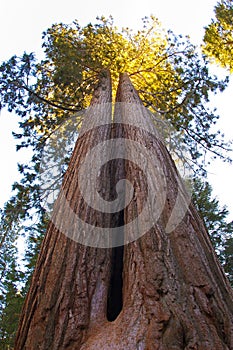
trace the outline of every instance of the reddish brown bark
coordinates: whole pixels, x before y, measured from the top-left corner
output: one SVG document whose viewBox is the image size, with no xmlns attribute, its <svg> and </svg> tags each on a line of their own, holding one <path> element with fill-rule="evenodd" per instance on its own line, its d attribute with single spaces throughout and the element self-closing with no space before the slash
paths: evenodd
<svg viewBox="0 0 233 350">
<path fill-rule="evenodd" d="M 129 109 L 122 107 L 119 119 L 123 124 L 118 126 L 119 134 L 126 139 L 137 141 L 153 152 L 156 159 L 160 159 L 167 182 L 167 197 L 163 212 L 157 223 L 141 238 L 125 246 L 123 276 L 123 308 L 117 319 L 113 323 L 106 322 L 105 326 L 96 334 L 91 334 L 80 350 L 109 349 L 151 350 L 160 349 L 166 350 L 179 349 L 196 349 L 205 350 L 214 349 L 219 350 L 233 348 L 233 315 L 232 290 L 217 259 L 205 228 L 192 203 L 183 220 L 169 235 L 165 229 L 175 203 L 177 195 L 177 172 L 174 164 L 165 147 L 160 140 L 141 128 L 127 125 Z M 126 209 L 124 215 L 125 224 L 131 220 L 141 209 L 148 189 L 145 179 L 134 162 L 127 162 L 125 168 L 125 176 L 135 187 L 134 198 Z M 143 125 L 150 124 L 149 114 L 141 107 L 141 101 L 125 73 L 120 80 L 117 98 L 120 102 L 139 104 L 132 109 L 135 119 L 143 120 Z M 151 187 L 156 193 L 158 184 L 156 179 L 152 179 Z M 136 233 L 125 230 L 126 239 Z"/>
<path fill-rule="evenodd" d="M 95 331 L 95 329 L 101 327 L 106 317 L 106 311 L 111 251 L 107 249 L 92 248 L 80 244 L 69 238 L 57 229 L 51 221 L 46 234 L 33 276 L 30 288 L 23 309 L 14 349 L 26 349 L 30 350 L 47 349 L 79 349 L 86 337 L 88 332 Z M 109 73 L 105 71 L 92 99 L 91 107 L 98 106 L 87 113 L 85 124 L 81 131 L 83 135 L 78 139 L 67 171 L 62 186 L 64 194 L 69 200 L 70 206 L 80 213 L 83 219 L 87 219 L 91 222 L 100 221 L 103 225 L 108 223 L 109 218 L 103 217 L 98 213 L 91 211 L 89 207 L 84 205 L 77 184 L 76 168 L 91 148 L 100 142 L 109 138 L 111 133 L 111 108 L 107 109 L 105 104 L 111 102 L 111 82 Z M 106 119 L 106 125 L 92 129 L 91 126 L 95 118 L 102 118 Z M 63 213 L 66 222 L 70 219 Z M 110 178 L 105 172 L 105 178 Z M 59 211 L 58 207 L 55 212 Z"/>
<path fill-rule="evenodd" d="M 229 350 L 233 348 L 233 303 L 232 290 L 216 257 L 207 232 L 195 208 L 190 204 L 184 218 L 174 229 L 167 232 L 166 227 L 176 202 L 178 187 L 178 174 L 174 164 L 162 141 L 151 132 L 152 127 L 148 112 L 144 108 L 127 75 L 121 74 L 116 100 L 125 103 L 117 106 L 114 117 L 116 123 L 111 130 L 107 127 L 100 128 L 100 135 L 90 133 L 84 139 L 78 140 L 64 183 L 67 195 L 72 197 L 71 203 L 85 215 L 90 216 L 90 211 L 83 209 L 83 203 L 75 189 L 75 176 L 72 177 L 75 165 L 93 144 L 110 137 L 131 140 L 140 144 L 152 154 L 162 168 L 167 182 L 166 200 L 161 215 L 156 223 L 152 222 L 150 230 L 140 238 L 124 246 L 124 254 L 121 248 L 107 249 L 87 248 L 76 243 L 57 231 L 51 223 L 46 236 L 24 307 L 16 342 L 16 350 L 27 349 L 65 349 L 88 350 L 100 349 L 133 350 L 176 350 L 180 349 L 217 350 Z M 135 162 L 118 160 L 104 169 L 103 177 L 112 179 L 108 187 L 109 199 L 113 198 L 112 187 L 120 179 L 124 177 L 132 183 L 134 188 L 133 199 L 124 211 L 115 216 L 99 216 L 93 218 L 107 224 L 111 221 L 125 224 L 124 235 L 125 242 L 141 233 L 140 223 L 131 230 L 127 225 L 141 212 L 149 190 L 157 194 L 160 184 L 158 178 L 146 178 Z M 120 276 L 123 262 L 123 293 L 120 287 L 107 298 L 113 284 L 121 283 Z M 115 316 L 110 323 L 107 308 L 115 308 Z M 129 114 L 133 112 L 134 126 L 129 121 Z M 105 101 L 101 96 L 101 101 L 109 102 L 109 94 Z M 106 83 L 110 92 L 109 77 Z M 143 127 L 135 126 L 138 121 Z M 126 156 L 131 151 L 126 148 Z M 134 106 L 131 110 L 130 104 Z"/>
</svg>

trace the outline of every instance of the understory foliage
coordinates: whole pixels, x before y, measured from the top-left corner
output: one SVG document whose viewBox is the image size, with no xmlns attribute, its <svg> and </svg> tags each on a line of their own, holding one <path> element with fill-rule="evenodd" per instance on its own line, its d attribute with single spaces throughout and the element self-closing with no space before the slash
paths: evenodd
<svg viewBox="0 0 233 350">
<path fill-rule="evenodd" d="M 215 19 L 212 19 L 212 22 L 205 28 L 205 32 L 203 50 L 204 53 L 218 64 L 227 69 L 232 73 L 233 71 L 233 0 L 222 0 L 217 3 L 215 10 Z"/>
<path fill-rule="evenodd" d="M 13 196 L 5 205 L 1 214 L 1 239 L 0 248 L 1 252 L 0 267 L 1 279 L 0 342 L 1 350 L 12 346 L 21 305 L 30 283 L 30 279 L 48 221 L 40 188 L 40 168 L 43 149 L 59 127 L 61 136 L 59 143 L 67 142 L 67 133 L 62 134 L 62 125 L 73 117 L 82 119 L 82 111 L 87 108 L 101 71 L 108 68 L 111 73 L 114 98 L 119 75 L 122 71 L 128 73 L 145 106 L 155 113 L 159 113 L 160 118 L 171 123 L 181 142 L 185 144 L 189 151 L 188 160 L 196 170 L 198 166 L 203 172 L 206 152 L 227 160 L 229 147 L 219 131 L 214 132 L 212 126 L 216 124 L 219 116 L 207 106 L 211 95 L 223 91 L 227 85 L 228 79 L 221 81 L 209 74 L 207 63 L 187 37 L 176 36 L 170 31 L 164 31 L 156 18 L 144 18 L 141 29 L 135 32 L 128 28 L 118 29 L 114 24 L 112 18 L 107 19 L 102 17 L 94 24 L 89 24 L 83 27 L 75 20 L 71 25 L 55 24 L 43 34 L 44 60 L 38 61 L 33 53 L 24 53 L 20 56 L 14 56 L 0 65 L 0 82 L 1 106 L 18 115 L 21 132 L 13 134 L 18 141 L 17 150 L 30 147 L 32 155 L 30 164 L 18 164 L 21 180 L 13 184 Z M 229 276 L 232 271 L 230 256 L 232 241 L 227 235 L 232 232 L 232 226 L 226 222 L 227 210 L 220 211 L 218 203 L 210 199 L 211 188 L 201 183 L 197 190 L 196 202 L 206 223 L 221 260 Z M 17 244 L 19 237 L 24 237 L 26 245 L 23 264 L 18 262 Z M 69 153 L 65 159 L 60 160 L 57 153 L 53 162 L 61 162 L 59 178 L 63 177 L 69 158 Z M 54 175 L 54 183 L 59 179 Z M 211 216 L 209 210 L 215 213 Z M 201 197 L 205 205 L 202 206 Z"/>
<path fill-rule="evenodd" d="M 207 230 L 209 234 L 214 247 L 220 261 L 233 287 L 233 263 L 232 265 L 233 257 L 233 221 L 228 221 L 228 215 L 229 213 L 226 207 L 221 207 L 217 198 L 213 198 L 212 193 L 212 188 L 208 182 L 201 180 L 197 178 L 194 182 L 193 191 L 193 200 L 196 207 L 205 224 Z"/>
<path fill-rule="evenodd" d="M 13 347 L 14 338 L 18 321 L 23 299 L 22 295 L 19 292 L 19 284 L 23 277 L 17 262 L 18 259 L 17 254 L 16 239 L 18 235 L 18 231 L 16 229 L 12 230 L 11 224 L 8 222 L 9 218 L 3 216 L 3 214 L 1 210 L 0 233 L 1 231 L 0 252 L 1 250 L 0 259 L 0 333 L 0 345 L 1 349 L 7 349 L 7 345 Z"/>
</svg>

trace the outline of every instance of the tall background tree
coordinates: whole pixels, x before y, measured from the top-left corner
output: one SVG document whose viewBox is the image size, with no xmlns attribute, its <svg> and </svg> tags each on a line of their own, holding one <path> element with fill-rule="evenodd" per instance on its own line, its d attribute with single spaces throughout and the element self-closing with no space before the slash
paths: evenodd
<svg viewBox="0 0 233 350">
<path fill-rule="evenodd" d="M 113 96 L 116 92 L 117 78 L 121 72 L 127 71 L 145 106 L 154 112 L 160 114 L 160 118 L 169 121 L 189 151 L 189 161 L 195 169 L 204 170 L 204 159 L 207 152 L 226 159 L 229 146 L 218 132 L 212 132 L 212 126 L 217 122 L 218 116 L 208 107 L 209 95 L 225 89 L 228 80 L 220 81 L 209 73 L 207 63 L 187 38 L 177 37 L 170 31 L 163 30 L 156 19 L 144 19 L 142 29 L 135 33 L 128 28 L 120 30 L 115 27 L 112 19 L 101 18 L 97 22 L 83 27 L 76 21 L 70 25 L 60 24 L 54 25 L 43 34 L 44 59 L 38 62 L 32 53 L 13 57 L 1 65 L 0 74 L 1 105 L 19 115 L 21 132 L 13 135 L 18 139 L 18 150 L 28 146 L 32 151 L 32 161 L 28 164 L 18 164 L 22 179 L 13 185 L 14 194 L 3 209 L 4 222 L 2 248 L 7 249 L 7 237 L 11 237 L 11 245 L 15 244 L 19 235 L 25 235 L 28 243 L 24 273 L 24 277 L 18 278 L 22 289 L 29 284 L 27 281 L 34 265 L 37 252 L 48 221 L 46 215 L 39 183 L 39 172 L 42 152 L 45 145 L 54 133 L 60 128 L 62 136 L 62 125 L 75 114 L 82 120 L 82 110 L 88 106 L 100 71 L 106 67 L 110 70 L 113 81 Z M 59 177 L 54 177 L 54 184 L 62 180 L 71 152 L 67 152 L 67 158 L 61 160 Z M 6 235 L 6 225 L 10 228 L 11 236 Z M 176 145 L 171 143 L 171 151 L 177 151 Z M 65 133 L 60 142 L 68 140 Z M 3 283 L 7 283 L 7 276 L 4 274 Z M 9 307 L 7 303 L 3 302 L 3 308 Z"/>
</svg>

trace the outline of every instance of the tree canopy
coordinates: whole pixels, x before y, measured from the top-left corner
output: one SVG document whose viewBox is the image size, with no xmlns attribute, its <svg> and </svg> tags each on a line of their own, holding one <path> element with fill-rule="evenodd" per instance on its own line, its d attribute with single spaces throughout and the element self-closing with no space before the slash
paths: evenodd
<svg viewBox="0 0 233 350">
<path fill-rule="evenodd" d="M 43 148 L 46 142 L 61 125 L 65 121 L 88 106 L 95 85 L 100 72 L 105 68 L 110 70 L 114 87 L 116 86 L 119 73 L 127 71 L 145 106 L 155 112 L 160 113 L 160 117 L 170 122 L 179 135 L 181 142 L 187 145 L 189 152 L 189 160 L 195 164 L 201 165 L 207 151 L 211 151 L 214 156 L 228 157 L 225 151 L 229 148 L 219 131 L 213 132 L 212 126 L 217 122 L 218 116 L 214 111 L 208 108 L 208 104 L 211 94 L 224 90 L 228 81 L 219 81 L 216 77 L 209 75 L 207 63 L 187 38 L 176 36 L 170 31 L 166 32 L 155 18 L 144 18 L 141 30 L 135 32 L 126 27 L 120 30 L 114 26 L 112 18 L 107 19 L 103 18 L 98 19 L 96 24 L 88 24 L 82 28 L 76 20 L 70 25 L 56 24 L 43 33 L 43 46 L 45 53 L 45 59 L 38 61 L 33 53 L 14 56 L 0 66 L 0 82 L 1 106 L 5 107 L 19 115 L 21 132 L 13 135 L 19 140 L 17 148 L 31 147 L 33 154 L 31 164 L 19 164 L 19 170 L 22 175 L 22 180 L 13 185 L 14 195 L 5 207 L 5 213 L 15 224 L 19 220 L 29 219 L 36 211 L 41 214 L 43 210 L 38 176 Z"/>
<path fill-rule="evenodd" d="M 215 19 L 212 19 L 211 23 L 205 29 L 204 41 L 203 50 L 205 54 L 217 63 L 223 67 L 228 69 L 232 74 L 233 70 L 233 0 L 222 0 L 217 3 L 215 10 Z"/>
<path fill-rule="evenodd" d="M 38 140 L 42 143 L 59 124 L 73 113 L 87 107 L 99 72 L 104 68 L 110 69 L 115 87 L 119 73 L 124 71 L 128 72 L 146 107 L 158 112 L 173 124 L 177 131 L 185 133 L 184 140 L 189 145 L 192 158 L 197 159 L 202 151 L 209 150 L 219 154 L 225 146 L 223 140 L 216 134 L 211 132 L 211 125 L 215 124 L 218 116 L 206 107 L 211 93 L 224 90 L 227 81 L 220 81 L 215 77 L 209 74 L 206 63 L 187 38 L 177 37 L 171 32 L 163 30 L 156 18 L 144 19 L 143 28 L 136 33 L 128 28 L 120 30 L 114 26 L 112 19 L 101 18 L 97 24 L 89 24 L 82 28 L 76 20 L 72 25 L 55 24 L 43 34 L 43 47 L 45 51 L 45 59 L 38 63 L 34 54 L 24 54 L 20 57 L 14 56 L 8 61 L 3 63 L 0 68 L 1 75 L 0 86 L 2 107 L 7 106 L 10 111 L 15 111 L 22 119 L 20 125 L 23 130 L 22 134 L 14 136 L 24 139 L 21 146 L 38 145 Z"/>
</svg>

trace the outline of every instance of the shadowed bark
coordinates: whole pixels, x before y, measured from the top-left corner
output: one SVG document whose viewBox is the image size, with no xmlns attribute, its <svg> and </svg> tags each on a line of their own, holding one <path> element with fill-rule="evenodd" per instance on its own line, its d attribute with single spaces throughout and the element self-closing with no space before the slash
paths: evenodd
<svg viewBox="0 0 233 350">
<path fill-rule="evenodd" d="M 23 311 L 16 341 L 16 350 L 27 349 L 57 349 L 92 350 L 97 349 L 112 350 L 192 350 L 229 350 L 233 348 L 233 305 L 232 290 L 218 261 L 206 230 L 197 212 L 191 202 L 179 223 L 170 220 L 174 213 L 180 188 L 179 174 L 167 150 L 152 124 L 149 113 L 144 107 L 127 74 L 121 74 L 117 93 L 113 127 L 106 125 L 86 133 L 78 140 L 67 172 L 63 184 L 64 190 L 76 212 L 91 222 L 102 222 L 103 225 L 124 226 L 123 230 L 119 231 L 126 246 L 110 249 L 90 248 L 76 243 L 62 234 L 51 223 L 46 235 Z M 103 215 L 86 208 L 76 187 L 75 167 L 93 145 L 110 138 L 121 138 L 125 140 L 125 161 L 118 159 L 104 167 L 99 184 L 100 188 L 106 182 L 104 197 L 113 200 L 114 188 L 119 179 L 125 178 L 133 185 L 133 197 L 124 210 L 114 215 Z M 127 147 L 127 141 L 132 141 L 147 151 L 151 159 L 146 175 L 140 168 L 131 147 Z M 110 76 L 103 78 L 91 103 L 110 102 Z M 147 223 L 143 225 L 139 218 L 146 202 L 148 207 Z M 158 220 L 154 221 L 154 201 L 161 210 Z M 166 195 L 163 199 L 163 180 L 160 169 L 166 180 Z M 125 200 L 128 204 L 129 191 L 125 189 Z M 186 200 L 184 188 L 182 198 Z"/>
</svg>

